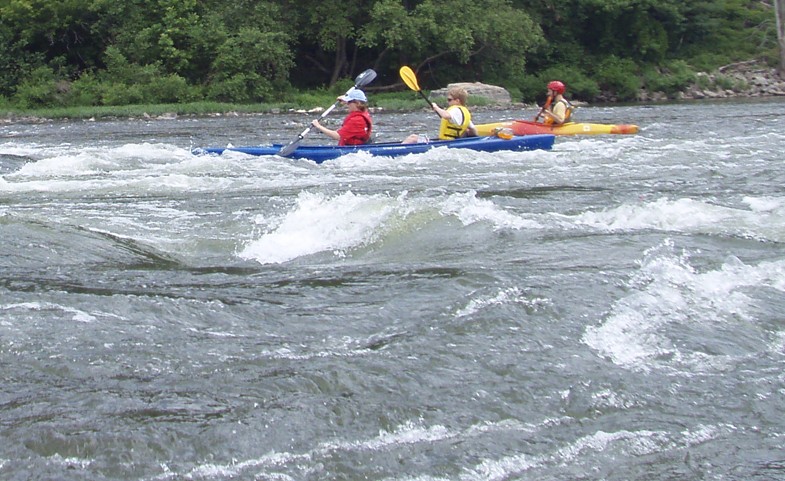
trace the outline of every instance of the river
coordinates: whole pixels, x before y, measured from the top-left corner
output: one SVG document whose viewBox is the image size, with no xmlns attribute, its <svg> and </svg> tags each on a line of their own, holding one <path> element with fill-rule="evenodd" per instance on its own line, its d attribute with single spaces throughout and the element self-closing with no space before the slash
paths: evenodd
<svg viewBox="0 0 785 481">
<path fill-rule="evenodd" d="M 782 99 L 580 108 L 575 115 L 582 122 L 639 124 L 638 135 L 558 137 L 552 151 L 481 153 L 451 149 L 393 159 L 358 154 L 323 163 L 229 153 L 221 157 L 191 154 L 195 147 L 289 142 L 318 114 L 21 122 L 0 124 L 0 479 L 9 480 L 453 480 L 785 480 L 785 120 Z M 436 118 L 425 111 L 374 114 L 378 141 L 400 139 L 413 132 L 434 134 Z M 479 111 L 476 122 L 534 116 L 534 111 Z M 327 143 L 325 136 L 312 131 L 304 143 Z M 344 113 L 337 110 L 328 120 L 335 129 Z"/>
</svg>

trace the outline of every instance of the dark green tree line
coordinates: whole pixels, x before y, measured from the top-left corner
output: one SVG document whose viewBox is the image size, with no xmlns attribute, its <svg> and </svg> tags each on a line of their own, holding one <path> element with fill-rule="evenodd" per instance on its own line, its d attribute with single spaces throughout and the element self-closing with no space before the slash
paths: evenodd
<svg viewBox="0 0 785 481">
<path fill-rule="evenodd" d="M 759 1 L 737 0 L 415 0 L 348 0 L 338 3 L 313 0 L 237 0 L 233 2 L 209 0 L 0 0 L 0 102 L 26 107 L 65 105 L 107 105 L 204 100 L 244 102 L 277 101 L 293 90 L 331 85 L 371 66 L 380 74 L 374 88 L 401 86 L 396 72 L 403 63 L 416 68 L 424 88 L 440 87 L 451 81 L 480 81 L 502 85 L 529 100 L 540 93 L 545 80 L 559 77 L 569 83 L 573 95 L 590 101 L 601 94 L 622 100 L 633 98 L 640 87 L 672 93 L 692 82 L 695 71 L 709 70 L 731 62 L 756 58 L 775 64 L 780 57 L 775 6 Z"/>
</svg>

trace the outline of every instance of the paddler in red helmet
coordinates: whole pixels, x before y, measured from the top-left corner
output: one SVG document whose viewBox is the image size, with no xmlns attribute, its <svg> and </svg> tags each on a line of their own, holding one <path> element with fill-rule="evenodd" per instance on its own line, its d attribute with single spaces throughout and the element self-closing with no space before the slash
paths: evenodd
<svg viewBox="0 0 785 481">
<path fill-rule="evenodd" d="M 563 95 L 566 90 L 565 84 L 557 80 L 547 83 L 548 97 L 545 104 L 535 120 L 543 115 L 545 124 L 560 125 L 569 121 L 573 108 L 569 101 Z"/>
</svg>

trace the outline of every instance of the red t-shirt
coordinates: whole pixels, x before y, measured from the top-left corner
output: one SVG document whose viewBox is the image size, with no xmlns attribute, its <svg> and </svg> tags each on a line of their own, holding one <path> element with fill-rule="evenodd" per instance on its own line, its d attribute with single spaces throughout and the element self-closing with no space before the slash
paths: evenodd
<svg viewBox="0 0 785 481">
<path fill-rule="evenodd" d="M 367 111 L 351 111 L 345 118 L 342 126 L 337 131 L 340 136 L 338 146 L 348 145 L 356 145 L 365 144 L 370 139 L 372 123 L 370 116 Z"/>
</svg>

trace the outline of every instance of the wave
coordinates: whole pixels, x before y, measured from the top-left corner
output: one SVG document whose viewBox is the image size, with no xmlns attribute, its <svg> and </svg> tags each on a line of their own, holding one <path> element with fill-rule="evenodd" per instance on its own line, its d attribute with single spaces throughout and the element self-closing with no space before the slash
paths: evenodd
<svg viewBox="0 0 785 481">
<path fill-rule="evenodd" d="M 348 251 L 384 241 L 394 241 L 402 236 L 411 235 L 431 223 L 438 223 L 456 219 L 465 226 L 481 222 L 487 223 L 497 229 L 516 229 L 541 227 L 537 222 L 511 214 L 488 200 L 478 199 L 475 192 L 443 195 L 436 197 L 414 197 L 405 192 L 396 197 L 380 194 L 362 195 L 350 191 L 332 196 L 324 193 L 301 192 L 290 210 L 277 217 L 255 219 L 265 231 L 260 238 L 247 244 L 240 253 L 240 257 L 257 261 L 263 264 L 286 262 L 302 256 L 325 252 L 341 257 L 346 256 Z"/>
<path fill-rule="evenodd" d="M 673 240 L 667 240 L 661 245 L 649 250 L 642 261 L 640 270 L 629 282 L 630 294 L 614 303 L 609 312 L 599 323 L 586 329 L 583 341 L 601 356 L 622 367 L 642 371 L 661 369 L 687 373 L 729 369 L 738 361 L 769 351 L 775 352 L 782 343 L 782 326 L 767 320 L 779 319 L 777 304 L 785 290 L 785 260 L 760 262 L 756 265 L 745 264 L 733 255 L 717 268 L 700 272 L 691 265 L 688 253 L 676 254 Z M 770 298 L 769 289 L 775 293 Z"/>
<path fill-rule="evenodd" d="M 766 241 L 779 242 L 785 241 L 785 197 L 747 197 L 742 200 L 750 209 L 718 205 L 706 201 L 684 198 L 673 200 L 661 198 L 651 202 L 621 205 L 615 208 L 598 211 L 587 211 L 571 218 L 577 225 L 586 226 L 605 231 L 617 231 L 630 232 L 640 230 L 657 230 L 695 234 L 730 235 Z"/>
<path fill-rule="evenodd" d="M 614 457 L 615 464 L 622 460 L 633 461 L 647 456 L 666 455 L 700 445 L 733 432 L 733 427 L 726 425 L 704 425 L 675 434 L 656 430 L 620 430 L 612 432 L 599 431 L 576 437 L 572 441 L 554 440 L 546 445 L 543 441 L 549 431 L 564 428 L 569 421 L 557 419 L 545 419 L 536 424 L 509 420 L 493 422 L 482 422 L 463 428 L 452 428 L 437 424 L 427 425 L 423 419 L 408 421 L 391 429 L 380 431 L 377 436 L 353 441 L 323 441 L 312 448 L 298 452 L 272 452 L 254 459 L 234 460 L 231 464 L 207 463 L 184 470 L 162 465 L 163 473 L 150 478 L 156 480 L 185 479 L 205 480 L 252 476 L 274 479 L 294 479 L 299 476 L 318 474 L 308 470 L 307 466 L 331 464 L 337 459 L 354 459 L 356 463 L 375 453 L 380 457 L 395 456 L 411 460 L 415 452 L 429 452 L 429 467 L 438 462 L 438 455 L 456 445 L 493 443 L 499 438 L 518 439 L 517 446 L 529 438 L 534 445 L 522 452 L 515 452 L 521 449 L 506 450 L 507 455 L 493 456 L 493 449 L 486 446 L 459 469 L 439 475 L 405 472 L 418 463 L 400 461 L 397 468 L 379 464 L 377 474 L 387 473 L 385 481 L 500 481 L 524 474 L 533 478 L 554 477 L 573 478 L 587 472 L 596 472 L 607 457 Z M 542 450 L 535 445 L 543 445 Z"/>
<path fill-rule="evenodd" d="M 431 223 L 458 220 L 463 227 L 480 223 L 494 230 L 551 230 L 609 232 L 634 232 L 644 230 L 740 237 L 772 242 L 785 241 L 785 231 L 782 227 L 785 216 L 785 198 L 765 197 L 743 199 L 750 209 L 722 206 L 692 199 L 662 200 L 637 204 L 624 204 L 612 209 L 583 212 L 572 216 L 547 212 L 537 213 L 518 211 L 500 206 L 491 199 L 479 198 L 477 192 L 443 193 L 434 197 L 427 195 L 416 196 L 407 192 L 396 197 L 380 194 L 368 195 L 356 194 L 351 191 L 335 195 L 303 191 L 289 209 L 277 216 L 256 219 L 257 225 L 263 232 L 259 238 L 246 244 L 240 253 L 241 258 L 258 261 L 263 264 L 287 262 L 299 257 L 326 252 L 343 258 L 353 249 L 369 246 L 413 233 Z"/>
</svg>

